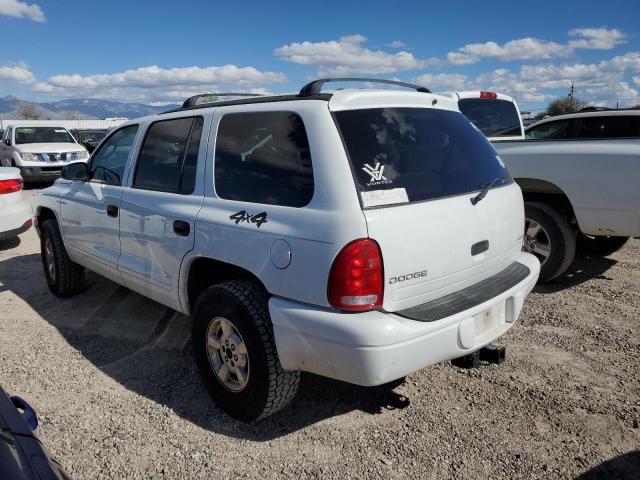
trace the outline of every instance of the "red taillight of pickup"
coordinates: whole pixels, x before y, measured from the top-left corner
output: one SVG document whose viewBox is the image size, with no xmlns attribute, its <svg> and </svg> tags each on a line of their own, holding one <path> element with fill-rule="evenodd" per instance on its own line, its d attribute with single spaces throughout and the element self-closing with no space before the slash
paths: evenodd
<svg viewBox="0 0 640 480">
<path fill-rule="evenodd" d="M 348 311 L 367 311 L 381 307 L 383 299 L 383 262 L 379 245 L 372 239 L 360 239 L 347 244 L 336 257 L 333 263 L 329 277 L 328 292 L 329 303 L 336 308 Z"/>
<path fill-rule="evenodd" d="M 6 194 L 18 192 L 22 190 L 23 185 L 23 181 L 20 179 L 9 179 L 7 180 L 0 180 L 0 194 Z"/>
</svg>

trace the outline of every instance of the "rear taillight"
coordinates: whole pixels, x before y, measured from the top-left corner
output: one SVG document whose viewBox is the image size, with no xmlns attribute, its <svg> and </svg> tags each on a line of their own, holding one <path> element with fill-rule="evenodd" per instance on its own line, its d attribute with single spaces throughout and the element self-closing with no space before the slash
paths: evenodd
<svg viewBox="0 0 640 480">
<path fill-rule="evenodd" d="M 18 192 L 22 189 L 23 183 L 21 179 L 11 179 L 7 180 L 0 180 L 0 194 L 6 194 Z"/>
<path fill-rule="evenodd" d="M 343 248 L 334 260 L 329 277 L 328 292 L 329 303 L 334 307 L 342 310 L 355 311 L 366 311 L 381 307 L 383 299 L 383 263 L 380 248 L 374 240 L 368 239 L 360 239 L 350 243 Z"/>
<path fill-rule="evenodd" d="M 481 92 L 480 93 L 480 98 L 487 99 L 497 99 L 497 95 L 495 92 L 483 91 Z"/>
</svg>

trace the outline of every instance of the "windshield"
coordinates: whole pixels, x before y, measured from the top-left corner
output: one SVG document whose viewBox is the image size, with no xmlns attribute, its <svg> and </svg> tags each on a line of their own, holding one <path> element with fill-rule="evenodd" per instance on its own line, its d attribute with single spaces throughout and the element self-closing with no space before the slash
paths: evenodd
<svg viewBox="0 0 640 480">
<path fill-rule="evenodd" d="M 335 112 L 335 116 L 346 146 L 364 206 L 368 207 L 421 201 L 459 195 L 476 191 L 497 179 L 495 187 L 512 182 L 511 177 L 487 139 L 459 112 L 425 108 L 375 108 Z"/>
<path fill-rule="evenodd" d="M 20 127 L 15 130 L 15 144 L 42 143 L 76 143 L 73 138 L 67 130 L 63 128 L 53 127 Z"/>
<path fill-rule="evenodd" d="M 504 100 L 492 99 L 471 98 L 469 99 L 462 99 L 458 102 L 460 111 L 470 120 L 488 137 L 497 137 L 518 136 L 522 135 L 519 114 L 513 102 Z"/>
</svg>

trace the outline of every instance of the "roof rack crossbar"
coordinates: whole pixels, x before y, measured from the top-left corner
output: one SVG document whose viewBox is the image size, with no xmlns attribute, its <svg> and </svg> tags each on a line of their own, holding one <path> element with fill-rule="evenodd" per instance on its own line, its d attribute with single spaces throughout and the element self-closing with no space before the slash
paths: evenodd
<svg viewBox="0 0 640 480">
<path fill-rule="evenodd" d="M 330 82 L 360 82 L 377 83 L 393 85 L 409 88 L 424 93 L 432 93 L 429 89 L 425 87 L 409 83 L 399 81 L 373 78 L 325 78 L 323 79 L 318 79 L 311 82 L 302 87 L 299 94 L 300 97 L 305 97 L 319 94 L 324 84 Z"/>
<path fill-rule="evenodd" d="M 230 96 L 239 97 L 255 97 L 262 96 L 262 94 L 252 93 L 209 93 L 205 94 L 194 95 L 183 102 L 182 108 L 192 107 L 193 106 L 198 105 L 198 101 L 202 98 L 211 97 L 232 97 Z M 203 102 L 206 103 L 213 103 L 211 102 Z"/>
</svg>

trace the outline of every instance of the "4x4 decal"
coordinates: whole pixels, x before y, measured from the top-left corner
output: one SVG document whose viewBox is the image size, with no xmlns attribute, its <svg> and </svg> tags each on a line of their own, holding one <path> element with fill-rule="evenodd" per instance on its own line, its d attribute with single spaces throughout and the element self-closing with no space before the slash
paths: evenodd
<svg viewBox="0 0 640 480">
<path fill-rule="evenodd" d="M 253 223 L 259 228 L 263 223 L 268 223 L 266 211 L 255 215 L 252 215 L 243 210 L 234 214 L 229 217 L 232 220 L 234 220 L 236 225 L 242 222 Z"/>
</svg>

